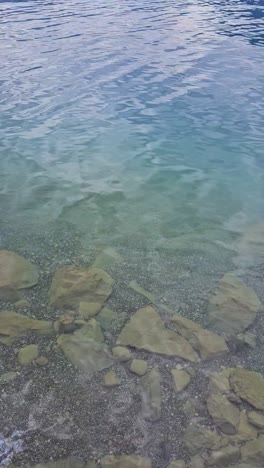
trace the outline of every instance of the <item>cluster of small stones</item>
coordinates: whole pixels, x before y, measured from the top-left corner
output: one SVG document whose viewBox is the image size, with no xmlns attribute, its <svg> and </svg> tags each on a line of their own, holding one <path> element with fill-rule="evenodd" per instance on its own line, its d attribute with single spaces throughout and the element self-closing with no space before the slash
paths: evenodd
<svg viewBox="0 0 264 468">
<path fill-rule="evenodd" d="M 157 421 L 161 418 L 162 398 L 162 379 L 160 369 L 149 366 L 147 360 L 138 359 L 132 350 L 141 350 L 183 360 L 181 364 L 171 368 L 171 384 L 176 394 L 185 391 L 194 376 L 192 364 L 229 355 L 227 336 L 219 333 L 230 333 L 242 342 L 250 346 L 255 346 L 254 337 L 246 331 L 262 307 L 254 291 L 232 273 L 224 275 L 215 294 L 210 297 L 208 308 L 208 320 L 214 331 L 207 330 L 197 323 L 173 312 L 167 325 L 160 318 L 159 309 L 169 309 L 158 302 L 154 295 L 145 290 L 133 280 L 128 286 L 151 301 L 151 305 L 138 309 L 124 326 L 117 339 L 116 345 L 111 350 L 105 341 L 104 332 L 110 312 L 104 305 L 111 294 L 114 281 L 101 267 L 121 261 L 121 257 L 108 247 L 97 259 L 90 269 L 82 269 L 74 265 L 62 267 L 55 273 L 49 293 L 49 303 L 61 311 L 61 316 L 54 321 L 37 320 L 22 314 L 31 305 L 22 297 L 22 291 L 38 283 L 38 273 L 36 267 L 27 260 L 13 252 L 0 251 L 0 299 L 13 302 L 16 311 L 0 311 L 0 343 L 9 346 L 28 334 L 39 335 L 54 335 L 58 346 L 64 353 L 66 357 L 80 372 L 90 375 L 102 371 L 102 385 L 112 391 L 123 383 L 114 370 L 115 362 L 122 363 L 137 377 L 142 396 L 142 414 L 147 421 Z M 168 464 L 168 468 L 233 466 L 239 468 L 264 466 L 264 379 L 260 374 L 243 368 L 226 368 L 209 376 L 208 395 L 204 396 L 211 427 L 198 424 L 195 416 L 186 429 L 183 440 L 190 456 L 190 463 L 183 460 L 173 460 Z M 38 468 L 46 467 L 127 468 L 151 468 L 152 464 L 150 458 L 133 455 L 108 455 L 100 460 L 83 462 L 69 459 L 37 465 Z M 40 353 L 37 343 L 17 348 L 17 359 L 21 368 L 32 365 L 45 366 L 49 363 L 48 358 Z M 0 384 L 16 379 L 16 372 L 10 370 L 0 376 Z"/>
</svg>

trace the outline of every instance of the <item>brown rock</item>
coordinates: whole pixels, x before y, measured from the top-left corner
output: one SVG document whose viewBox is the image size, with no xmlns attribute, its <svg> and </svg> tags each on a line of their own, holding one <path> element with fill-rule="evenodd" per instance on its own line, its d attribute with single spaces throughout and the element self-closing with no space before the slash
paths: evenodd
<svg viewBox="0 0 264 468">
<path fill-rule="evenodd" d="M 105 302 L 112 292 L 113 279 L 105 271 L 96 268 L 88 270 L 84 270 L 73 266 L 66 266 L 56 271 L 49 293 L 50 301 L 51 304 L 59 308 L 69 310 L 77 310 L 80 312 L 87 309 L 89 315 L 92 309 L 93 314 L 99 312 Z"/>
<path fill-rule="evenodd" d="M 231 390 L 229 380 L 230 375 L 233 370 L 233 368 L 226 368 L 218 372 L 214 372 L 209 375 L 209 386 L 210 392 L 213 392 L 226 394 L 230 393 Z"/>
<path fill-rule="evenodd" d="M 249 287 L 233 273 L 228 273 L 220 280 L 218 290 L 213 294 L 209 300 L 208 311 L 208 315 L 209 323 L 217 329 L 230 334 L 237 334 L 243 331 L 255 320 L 257 311 L 261 309 L 262 305 L 253 289 Z"/>
<path fill-rule="evenodd" d="M 112 370 L 105 374 L 103 378 L 104 384 L 104 386 L 109 387 L 115 387 L 120 385 L 120 381 L 117 376 L 115 372 Z"/>
<path fill-rule="evenodd" d="M 264 380 L 261 374 L 255 372 L 240 368 L 234 369 L 230 375 L 230 384 L 232 389 L 236 394 L 240 398 L 246 401 L 256 408 L 260 410 L 264 410 Z"/>
<path fill-rule="evenodd" d="M 254 411 L 250 411 L 248 414 L 248 418 L 249 422 L 259 429 L 264 429 L 264 414 Z"/>
<path fill-rule="evenodd" d="M 185 468 L 187 467 L 186 463 L 182 460 L 174 460 L 176 461 L 172 461 L 168 466 L 168 468 Z"/>
<path fill-rule="evenodd" d="M 147 370 L 147 362 L 141 359 L 133 359 L 130 366 L 130 371 L 140 376 L 142 376 L 146 374 Z"/>
<path fill-rule="evenodd" d="M 197 323 L 191 320 L 176 314 L 172 316 L 171 321 L 176 327 L 178 333 L 188 340 L 193 347 L 199 354 L 202 359 L 209 359 L 217 357 L 228 352 L 228 349 L 225 341 L 223 337 L 215 333 L 203 328 Z"/>
<path fill-rule="evenodd" d="M 229 446 L 225 447 L 220 449 L 221 450 L 211 452 L 211 453 L 207 462 L 209 466 L 213 466 L 215 467 L 219 466 L 222 467 L 226 467 L 233 463 L 237 462 L 239 460 L 240 456 L 240 451 L 239 447 L 233 446 Z"/>
<path fill-rule="evenodd" d="M 79 330 L 72 334 L 62 335 L 58 338 L 58 343 L 61 347 L 69 361 L 81 371 L 87 374 L 91 375 L 97 372 L 110 367 L 114 362 L 108 347 L 103 340 L 103 335 L 100 326 L 95 319 L 91 319 L 88 323 Z"/>
<path fill-rule="evenodd" d="M 210 449 L 211 450 L 216 450 L 228 444 L 227 439 L 219 435 L 216 431 L 212 431 L 208 429 L 203 427 L 190 424 L 187 428 L 185 432 L 184 438 L 185 444 L 189 452 L 193 454 Z"/>
<path fill-rule="evenodd" d="M 33 286 L 38 283 L 38 273 L 36 268 L 31 262 L 20 256 L 14 252 L 5 250 L 0 250 L 0 299 L 7 301 L 16 301 L 21 298 L 18 290 L 32 287 Z"/>
<path fill-rule="evenodd" d="M 17 311 L 25 309 L 27 309 L 31 306 L 30 305 L 29 301 L 25 300 L 26 299 L 22 299 L 18 301 L 14 304 L 14 306 Z"/>
<path fill-rule="evenodd" d="M 172 369 L 171 372 L 173 378 L 174 388 L 175 392 L 178 393 L 185 389 L 189 384 L 191 380 L 191 378 L 190 374 L 183 369 Z"/>
<path fill-rule="evenodd" d="M 234 435 L 229 437 L 230 442 L 233 443 L 238 444 L 255 439 L 257 436 L 257 432 L 255 428 L 249 423 L 246 411 L 242 410 L 240 413 L 240 419 L 237 434 Z"/>
<path fill-rule="evenodd" d="M 215 423 L 225 434 L 230 435 L 235 434 L 238 428 L 240 417 L 240 413 L 238 408 L 233 404 L 223 395 L 219 393 L 211 393 L 207 400 L 207 408 L 210 415 Z"/>
<path fill-rule="evenodd" d="M 42 335 L 49 334 L 53 333 L 53 327 L 52 322 L 41 320 L 36 320 L 20 314 L 13 312 L 5 311 L 0 313 L 0 342 L 7 345 L 11 345 L 15 340 L 22 336 L 26 335 L 30 333 L 34 333 Z"/>
<path fill-rule="evenodd" d="M 131 358 L 131 352 L 127 348 L 119 346 L 117 346 L 112 349 L 112 351 L 113 357 L 117 360 L 121 362 L 126 362 L 130 360 Z"/>
<path fill-rule="evenodd" d="M 118 339 L 117 344 L 124 345 L 128 345 L 139 349 L 143 349 L 152 352 L 172 356 L 176 356 L 190 361 L 197 362 L 199 359 L 197 355 L 188 342 L 182 337 L 173 331 L 166 328 L 159 315 L 153 307 L 148 306 L 138 310 L 133 316 L 122 331 Z"/>
<path fill-rule="evenodd" d="M 190 468 L 203 468 L 205 467 L 205 463 L 204 459 L 200 456 L 198 455 L 196 455 L 192 457 L 191 460 Z"/>
<path fill-rule="evenodd" d="M 37 365 L 43 367 L 47 365 L 48 363 L 48 359 L 44 356 L 40 356 L 40 357 L 35 360 L 37 361 L 35 361 Z"/>
<path fill-rule="evenodd" d="M 241 449 L 241 457 L 243 462 L 251 463 L 255 463 L 258 466 L 263 466 L 264 456 L 264 435 L 260 435 L 258 438 L 252 441 L 246 443 Z"/>
<path fill-rule="evenodd" d="M 103 458 L 100 461 L 102 468 L 151 468 L 152 464 L 150 459 L 146 457 L 142 457 L 135 455 L 122 455 L 118 456 L 112 455 L 108 455 Z"/>
<path fill-rule="evenodd" d="M 30 365 L 36 358 L 38 358 L 39 353 L 38 346 L 33 344 L 26 346 L 19 349 L 18 354 L 18 360 L 21 365 L 26 366 Z"/>
<path fill-rule="evenodd" d="M 229 351 L 224 338 L 221 336 L 208 330 L 202 329 L 194 332 L 194 337 L 196 338 L 196 342 L 194 346 L 196 350 L 198 350 L 199 354 L 202 359 L 209 359 L 218 357 L 226 353 Z"/>
</svg>

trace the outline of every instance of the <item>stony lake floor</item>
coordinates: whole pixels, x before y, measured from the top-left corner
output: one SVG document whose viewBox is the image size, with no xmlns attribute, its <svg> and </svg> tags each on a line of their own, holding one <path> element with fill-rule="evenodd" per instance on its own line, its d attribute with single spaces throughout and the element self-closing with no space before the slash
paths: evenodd
<svg viewBox="0 0 264 468">
<path fill-rule="evenodd" d="M 20 238 L 7 228 L 2 232 L 0 259 L 0 381 L 1 401 L 0 424 L 0 464 L 18 466 L 132 468 L 170 468 L 219 466 L 264 467 L 264 327 L 263 305 L 264 301 L 263 279 L 264 225 L 250 228 L 231 253 L 230 246 L 213 245 L 208 258 L 202 249 L 161 255 L 145 249 L 139 244 L 101 245 L 86 252 L 80 249 L 80 237 L 68 226 L 48 235 L 37 236 L 32 233 L 20 234 Z M 241 267 L 238 260 L 252 257 L 255 261 Z"/>
</svg>

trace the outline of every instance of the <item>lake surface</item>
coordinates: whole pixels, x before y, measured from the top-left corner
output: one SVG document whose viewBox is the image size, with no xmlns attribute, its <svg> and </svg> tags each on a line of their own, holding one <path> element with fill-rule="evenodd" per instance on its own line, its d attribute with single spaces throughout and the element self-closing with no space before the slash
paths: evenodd
<svg viewBox="0 0 264 468">
<path fill-rule="evenodd" d="M 2 1 L 0 7 L 0 248 L 17 251 L 39 265 L 45 281 L 33 300 L 38 304 L 36 315 L 40 319 L 46 292 L 56 267 L 65 263 L 85 264 L 93 260 L 101 249 L 109 247 L 123 257 L 125 264 L 110 271 L 117 282 L 121 298 L 113 299 L 116 309 L 129 310 L 141 304 L 138 296 L 132 306 L 125 289 L 132 280 L 157 296 L 159 301 L 205 323 L 205 304 L 210 292 L 224 272 L 232 271 L 247 276 L 258 290 L 259 267 L 264 257 L 264 154 L 263 147 L 264 97 L 264 4 L 262 0 L 201 1 L 139 0 L 58 1 Z M 53 455 L 67 453 L 58 449 Z"/>
</svg>

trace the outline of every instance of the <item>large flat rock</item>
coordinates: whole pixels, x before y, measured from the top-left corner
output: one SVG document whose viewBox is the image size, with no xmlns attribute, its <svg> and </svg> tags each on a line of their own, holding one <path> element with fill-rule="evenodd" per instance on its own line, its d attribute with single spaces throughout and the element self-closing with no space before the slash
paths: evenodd
<svg viewBox="0 0 264 468">
<path fill-rule="evenodd" d="M 264 308 L 263 307 L 254 290 L 246 285 L 242 280 L 232 273 L 228 273 L 220 280 L 218 288 L 212 296 L 210 297 L 208 307 L 208 318 L 209 324 L 218 330 L 230 334 L 237 334 L 243 331 L 255 320 L 257 311 Z"/>
<path fill-rule="evenodd" d="M 195 362 L 199 361 L 199 357 L 185 338 L 171 330 L 166 328 L 159 315 L 153 307 L 148 306 L 138 310 L 131 318 L 122 331 L 117 341 L 117 344 L 134 347 L 139 349 L 143 349 L 155 353 L 179 357 L 189 361 Z"/>
<path fill-rule="evenodd" d="M 58 342 L 69 361 L 81 371 L 87 374 L 91 375 L 95 373 L 108 368 L 112 365 L 114 361 L 111 355 L 108 347 L 103 340 L 103 335 L 100 327 L 96 320 L 92 319 L 84 326 L 79 330 L 73 333 L 72 335 L 66 334 L 59 337 Z"/>
<path fill-rule="evenodd" d="M 5 250 L 0 250 L 0 299 L 10 301 L 17 301 L 20 297 L 18 290 L 32 287 L 38 283 L 38 273 L 37 269 L 31 262 L 19 255 L 14 252 Z"/>
<path fill-rule="evenodd" d="M 255 409 L 264 410 L 264 379 L 262 375 L 256 372 L 241 368 L 236 368 L 231 372 L 229 381 L 230 383 L 231 389 L 235 392 L 238 397 L 252 405 Z"/>
<path fill-rule="evenodd" d="M 53 326 L 52 322 L 48 321 L 40 320 L 33 319 L 24 315 L 9 311 L 0 312 L 0 342 L 7 345 L 10 345 L 14 342 L 20 337 L 31 333 L 39 334 L 43 335 L 53 333 Z"/>
<path fill-rule="evenodd" d="M 94 268 L 86 270 L 73 266 L 66 266 L 57 270 L 54 276 L 49 293 L 50 303 L 60 309 L 73 310 L 79 311 L 80 314 L 87 314 L 87 316 L 92 316 L 99 312 L 105 302 L 110 295 L 112 291 L 113 280 L 109 274 L 100 269 Z"/>
</svg>

